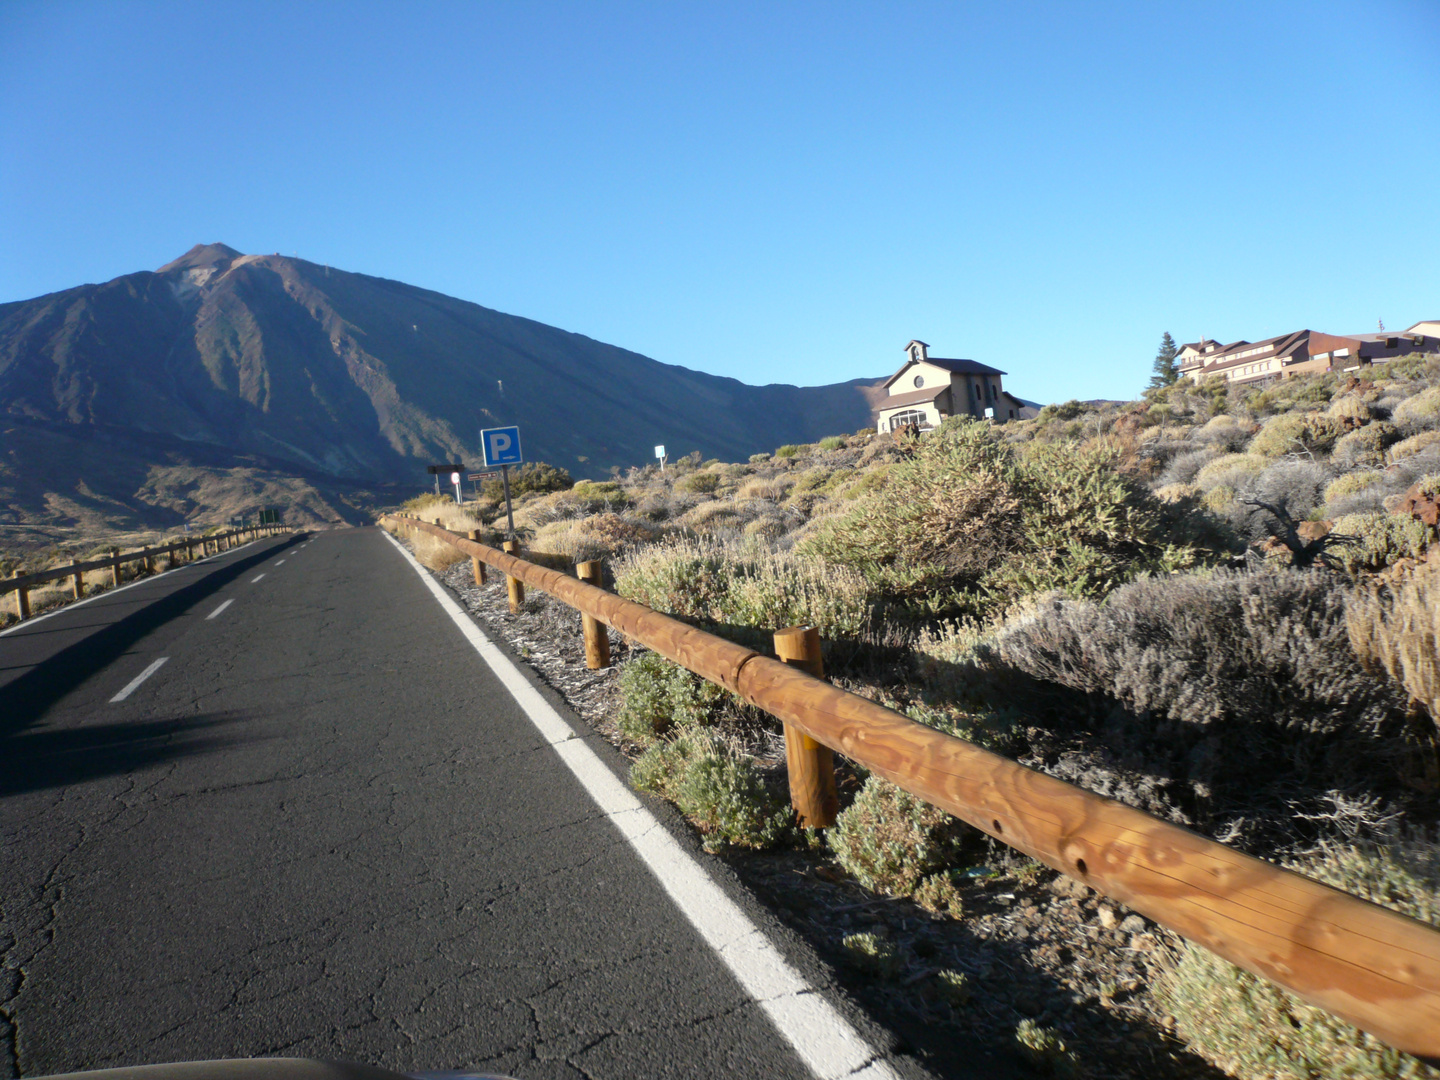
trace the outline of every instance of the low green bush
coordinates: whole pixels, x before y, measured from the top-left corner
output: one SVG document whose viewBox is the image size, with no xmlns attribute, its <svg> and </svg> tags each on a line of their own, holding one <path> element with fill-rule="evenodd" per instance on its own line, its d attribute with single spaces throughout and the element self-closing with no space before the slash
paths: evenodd
<svg viewBox="0 0 1440 1080">
<path fill-rule="evenodd" d="M 568 470 L 543 462 L 528 462 L 510 470 L 509 476 L 512 499 L 530 493 L 543 494 L 556 491 L 568 490 L 574 486 Z M 504 488 L 503 479 L 499 477 L 483 481 L 481 487 L 482 496 L 496 502 L 504 499 Z"/>
<path fill-rule="evenodd" d="M 1164 504 L 1141 485 L 1117 472 L 1122 449 L 1109 443 L 1078 450 L 1071 446 L 1027 443 L 1017 449 L 993 437 L 989 425 L 953 420 L 917 443 L 909 457 L 890 467 L 883 490 L 824 522 L 795 546 L 799 554 L 860 571 L 878 592 L 928 616 L 988 615 L 1029 593 L 1053 588 L 1079 595 L 1099 594 L 1147 570 L 1166 571 L 1202 562 L 1206 556 L 1189 538 L 1194 514 L 1186 506 Z"/>
<path fill-rule="evenodd" d="M 728 703 L 739 706 L 739 700 L 718 686 L 653 652 L 647 651 L 625 664 L 620 670 L 621 705 L 616 722 L 623 734 L 632 741 L 643 746 L 649 746 L 675 728 L 693 728 L 715 723 Z"/>
<path fill-rule="evenodd" d="M 893 943 L 869 931 L 848 935 L 842 939 L 842 946 L 849 960 L 854 966 L 867 973 L 886 980 L 893 980 L 903 972 L 904 964 L 900 952 Z"/>
<path fill-rule="evenodd" d="M 1077 1076 L 1079 1072 L 1078 1061 L 1055 1029 L 1042 1026 L 1034 1019 L 1024 1019 L 1017 1025 L 1015 1036 L 1016 1042 L 1022 1054 L 1041 1075 L 1061 1077 Z"/>
<path fill-rule="evenodd" d="M 820 440 L 818 444 L 819 449 L 825 451 L 833 451 L 844 447 L 846 443 L 846 439 L 842 436 L 828 436 Z"/>
<path fill-rule="evenodd" d="M 1267 421 L 1249 444 L 1249 453 L 1269 458 L 1274 458 L 1299 451 L 1327 452 L 1346 431 L 1343 420 L 1320 413 L 1305 413 L 1291 412 L 1280 414 Z"/>
<path fill-rule="evenodd" d="M 793 832 L 793 811 L 771 792 L 752 763 L 726 751 L 702 733 L 691 732 L 651 747 L 631 767 L 631 784 L 639 790 L 651 792 L 669 800 L 701 831 L 704 849 L 715 853 L 729 846 L 766 850 L 786 841 Z"/>
<path fill-rule="evenodd" d="M 1422 391 L 1401 402 L 1394 410 L 1392 418 L 1397 427 L 1412 434 L 1440 426 L 1440 385 Z"/>
<path fill-rule="evenodd" d="M 1375 470 L 1361 470 L 1345 474 L 1336 478 L 1327 485 L 1324 491 L 1324 502 L 1330 503 L 1349 495 L 1355 494 L 1383 483 L 1383 475 Z"/>
<path fill-rule="evenodd" d="M 685 476 L 675 483 L 675 487 L 678 491 L 702 494 L 709 494 L 715 492 L 722 480 L 718 473 L 706 470 L 693 473 Z"/>
<path fill-rule="evenodd" d="M 786 444 L 777 448 L 774 453 L 774 457 L 778 459 L 791 459 L 800 455 L 807 448 L 803 446 L 794 444 Z"/>
<path fill-rule="evenodd" d="M 842 568 L 829 568 L 792 553 L 775 551 L 759 540 L 727 542 L 688 538 L 657 545 L 624 558 L 615 565 L 616 589 L 622 596 L 667 613 L 720 628 L 733 637 L 758 638 L 767 648 L 772 631 L 788 625 L 814 625 L 826 641 L 871 641 L 881 628 L 882 607 L 862 574 Z M 736 635 L 745 628 L 753 633 Z"/>
<path fill-rule="evenodd" d="M 1382 571 L 1402 558 L 1419 558 L 1424 554 L 1429 544 L 1435 540 L 1434 530 L 1412 517 L 1376 511 L 1343 515 L 1332 523 L 1332 535 L 1352 538 L 1351 542 L 1330 550 L 1347 571 Z"/>
<path fill-rule="evenodd" d="M 842 812 L 825 837 L 841 865 L 869 889 L 892 895 L 910 896 L 927 877 L 950 868 L 962 858 L 967 825 L 879 777 L 870 776 L 850 807 Z"/>
<path fill-rule="evenodd" d="M 1279 1080 L 1437 1080 L 1440 1072 L 1262 979 L 1240 969 L 1198 946 L 1187 943 L 1177 965 L 1155 987 L 1156 1000 L 1175 1018 L 1177 1033 L 1192 1050 L 1232 1075 L 1273 1077 Z M 1341 890 L 1440 927 L 1440 847 L 1418 836 L 1385 837 L 1385 842 L 1332 843 L 1291 864 L 1292 868 Z"/>
</svg>

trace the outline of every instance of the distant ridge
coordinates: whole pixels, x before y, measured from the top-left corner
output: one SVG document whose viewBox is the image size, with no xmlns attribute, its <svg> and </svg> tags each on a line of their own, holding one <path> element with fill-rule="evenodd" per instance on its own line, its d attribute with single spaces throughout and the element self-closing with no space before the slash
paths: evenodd
<svg viewBox="0 0 1440 1080">
<path fill-rule="evenodd" d="M 223 243 L 200 244 L 160 268 L 0 306 L 0 412 L 7 427 L 29 431 L 0 465 L 0 519 L 22 520 L 56 514 L 53 494 L 98 505 L 107 499 L 140 515 L 151 505 L 133 483 L 190 448 L 212 468 L 243 467 L 349 485 L 425 485 L 424 464 L 444 460 L 479 461 L 478 429 L 518 422 L 528 458 L 551 461 L 583 477 L 650 462 L 654 445 L 736 461 L 779 445 L 865 428 L 871 421 L 872 379 L 807 388 L 784 385 L 756 386 L 667 364 L 576 334 L 413 286 L 276 255 L 245 255 Z M 120 456 L 138 455 L 125 479 L 102 482 L 66 475 L 40 447 L 109 438 Z"/>
</svg>

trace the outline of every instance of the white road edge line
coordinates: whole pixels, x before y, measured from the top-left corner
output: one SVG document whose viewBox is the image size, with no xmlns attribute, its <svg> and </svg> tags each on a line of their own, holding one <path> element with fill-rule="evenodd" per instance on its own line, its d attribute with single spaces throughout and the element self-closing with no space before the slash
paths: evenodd
<svg viewBox="0 0 1440 1080">
<path fill-rule="evenodd" d="M 110 703 L 120 702 L 129 697 L 141 684 L 158 670 L 167 661 L 169 657 L 160 657 L 154 661 L 110 699 Z"/>
<path fill-rule="evenodd" d="M 181 572 L 219 558 L 227 552 L 198 559 L 177 568 L 136 580 L 128 584 L 105 590 L 79 600 L 72 601 L 45 613 L 17 623 L 0 632 L 0 637 L 30 627 L 43 620 L 62 614 L 89 603 L 112 596 L 119 592 L 155 581 L 167 578 L 172 574 Z"/>
<path fill-rule="evenodd" d="M 686 917 L 766 1014 L 818 1080 L 899 1080 L 897 1073 L 830 1003 L 796 971 L 762 932 L 670 835 L 636 796 L 621 782 L 408 550 L 386 532 L 385 536 L 407 560 L 463 634 L 603 812 L 629 842 Z"/>
<path fill-rule="evenodd" d="M 264 571 L 255 577 L 251 579 L 251 583 L 258 583 L 265 575 Z"/>
<path fill-rule="evenodd" d="M 206 621 L 212 620 L 218 616 L 230 606 L 234 602 L 233 599 L 227 599 L 220 604 L 210 615 L 206 616 Z"/>
</svg>

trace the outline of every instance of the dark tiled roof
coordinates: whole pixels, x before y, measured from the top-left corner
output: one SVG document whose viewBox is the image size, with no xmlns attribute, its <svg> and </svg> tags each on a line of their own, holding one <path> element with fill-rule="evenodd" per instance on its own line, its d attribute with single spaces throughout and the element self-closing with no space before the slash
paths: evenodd
<svg viewBox="0 0 1440 1080">
<path fill-rule="evenodd" d="M 952 359 L 928 357 L 923 363 L 928 363 L 950 372 L 958 374 L 989 375 L 1005 375 L 1005 372 L 969 359 Z M 882 385 L 888 387 L 916 362 L 908 361 Z"/>
<path fill-rule="evenodd" d="M 1278 358 L 1287 359 L 1297 351 L 1304 351 L 1307 358 L 1309 330 L 1303 330 L 1256 342 L 1237 342 L 1214 354 L 1212 362 L 1206 365 L 1206 371 L 1222 371 L 1236 366 Z M 1273 346 L 1269 351 L 1242 357 L 1231 357 L 1226 354 L 1234 351 L 1248 351 L 1252 349 L 1263 348 L 1268 345 Z"/>
</svg>

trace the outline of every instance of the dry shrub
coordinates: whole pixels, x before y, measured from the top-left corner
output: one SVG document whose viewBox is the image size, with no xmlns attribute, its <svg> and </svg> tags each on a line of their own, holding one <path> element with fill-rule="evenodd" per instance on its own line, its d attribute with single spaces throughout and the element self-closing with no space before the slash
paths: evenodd
<svg viewBox="0 0 1440 1080">
<path fill-rule="evenodd" d="M 1337 477 L 1326 486 L 1323 497 L 1326 504 L 1332 503 L 1339 499 L 1382 484 L 1384 479 L 1381 473 L 1375 470 L 1360 470 Z"/>
<path fill-rule="evenodd" d="M 761 499 L 777 502 L 783 500 L 795 483 L 793 478 L 783 475 L 770 476 L 772 477 L 755 478 L 747 481 L 738 489 L 737 498 L 744 500 Z"/>
<path fill-rule="evenodd" d="M 616 588 L 621 595 L 661 611 L 721 628 L 732 636 L 768 639 L 773 630 L 790 625 L 814 625 L 828 642 L 870 640 L 879 629 L 879 614 L 873 592 L 861 574 L 842 568 L 830 568 L 788 552 L 777 551 L 760 542 L 683 539 L 632 552 L 615 566 Z"/>
<path fill-rule="evenodd" d="M 1108 440 L 1093 441 L 1087 448 L 1031 442 L 1017 450 L 994 438 L 988 425 L 951 421 L 910 448 L 910 458 L 892 466 L 883 492 L 828 520 L 795 548 L 805 554 L 861 571 L 879 592 L 928 615 L 990 614 L 1028 593 L 1055 588 L 1079 595 L 1101 593 L 1145 570 L 1191 565 L 1201 557 L 1188 532 L 1194 523 L 1188 504 L 1164 505 L 1135 480 L 1116 471 L 1126 452 L 1124 445 Z"/>
<path fill-rule="evenodd" d="M 1350 467 L 1357 465 L 1378 465 L 1383 463 L 1385 449 L 1401 438 L 1396 426 L 1387 421 L 1373 421 L 1339 438 L 1331 453 L 1337 466 Z"/>
<path fill-rule="evenodd" d="M 1333 399 L 1327 411 L 1328 415 L 1333 418 L 1355 422 L 1364 423 L 1373 418 L 1373 411 L 1360 396 L 1348 395 Z"/>
<path fill-rule="evenodd" d="M 1266 459 L 1257 455 L 1236 453 L 1213 460 L 1199 470 L 1194 479 L 1195 486 L 1206 492 L 1222 486 L 1233 490 L 1245 484 L 1264 470 L 1268 464 Z"/>
<path fill-rule="evenodd" d="M 1053 601 L 976 652 L 991 665 L 992 676 L 1054 732 L 1064 732 L 1168 786 L 1162 805 L 1179 809 L 1194 822 L 1215 823 L 1284 808 L 1289 801 L 1337 786 L 1388 793 L 1395 787 L 1405 754 L 1406 701 L 1396 687 L 1365 672 L 1356 658 L 1346 629 L 1345 594 L 1326 571 L 1277 570 L 1143 579 L 1117 589 L 1104 603 Z M 1151 799 L 1140 783 L 1136 799 Z"/>
<path fill-rule="evenodd" d="M 1321 413 L 1283 413 L 1268 420 L 1249 444 L 1249 453 L 1273 458 L 1298 451 L 1324 452 L 1328 450 L 1345 432 L 1346 426 L 1343 421 Z"/>
<path fill-rule="evenodd" d="M 825 837 L 841 865 L 869 889 L 892 895 L 911 896 L 927 877 L 949 869 L 961 859 L 968 827 L 952 816 L 879 777 L 871 775 L 851 806 L 841 813 Z"/>
<path fill-rule="evenodd" d="M 411 541 L 416 559 L 423 565 L 436 572 L 440 572 L 465 559 L 465 555 L 448 543 L 423 531 L 417 531 Z"/>
<path fill-rule="evenodd" d="M 1398 584 L 1356 590 L 1347 605 L 1347 628 L 1358 659 L 1369 670 L 1388 673 L 1440 726 L 1440 575 L 1433 571 L 1418 573 Z"/>
<path fill-rule="evenodd" d="M 1187 943 L 1177 965 L 1155 985 L 1156 1000 L 1175 1017 L 1178 1034 L 1195 1052 L 1234 1075 L 1282 1080 L 1438 1080 L 1440 1072 L 1275 986 L 1228 963 L 1199 946 Z M 1440 848 L 1417 834 L 1393 834 L 1376 841 L 1330 842 L 1289 864 L 1291 868 L 1341 890 L 1434 925 L 1440 925 Z"/>
<path fill-rule="evenodd" d="M 1440 446 L 1440 430 L 1432 430 L 1421 433 L 1402 440 L 1391 447 L 1389 453 L 1391 461 L 1398 461 L 1421 454 L 1433 447 Z"/>
<path fill-rule="evenodd" d="M 1342 515 L 1332 523 L 1332 535 L 1349 538 L 1349 542 L 1330 551 L 1349 572 L 1384 570 L 1401 560 L 1421 557 L 1434 539 L 1434 530 L 1412 517 L 1377 511 Z"/>
<path fill-rule="evenodd" d="M 1427 389 L 1401 402 L 1393 411 L 1392 419 L 1398 428 L 1412 434 L 1440 426 L 1440 385 Z"/>
</svg>

